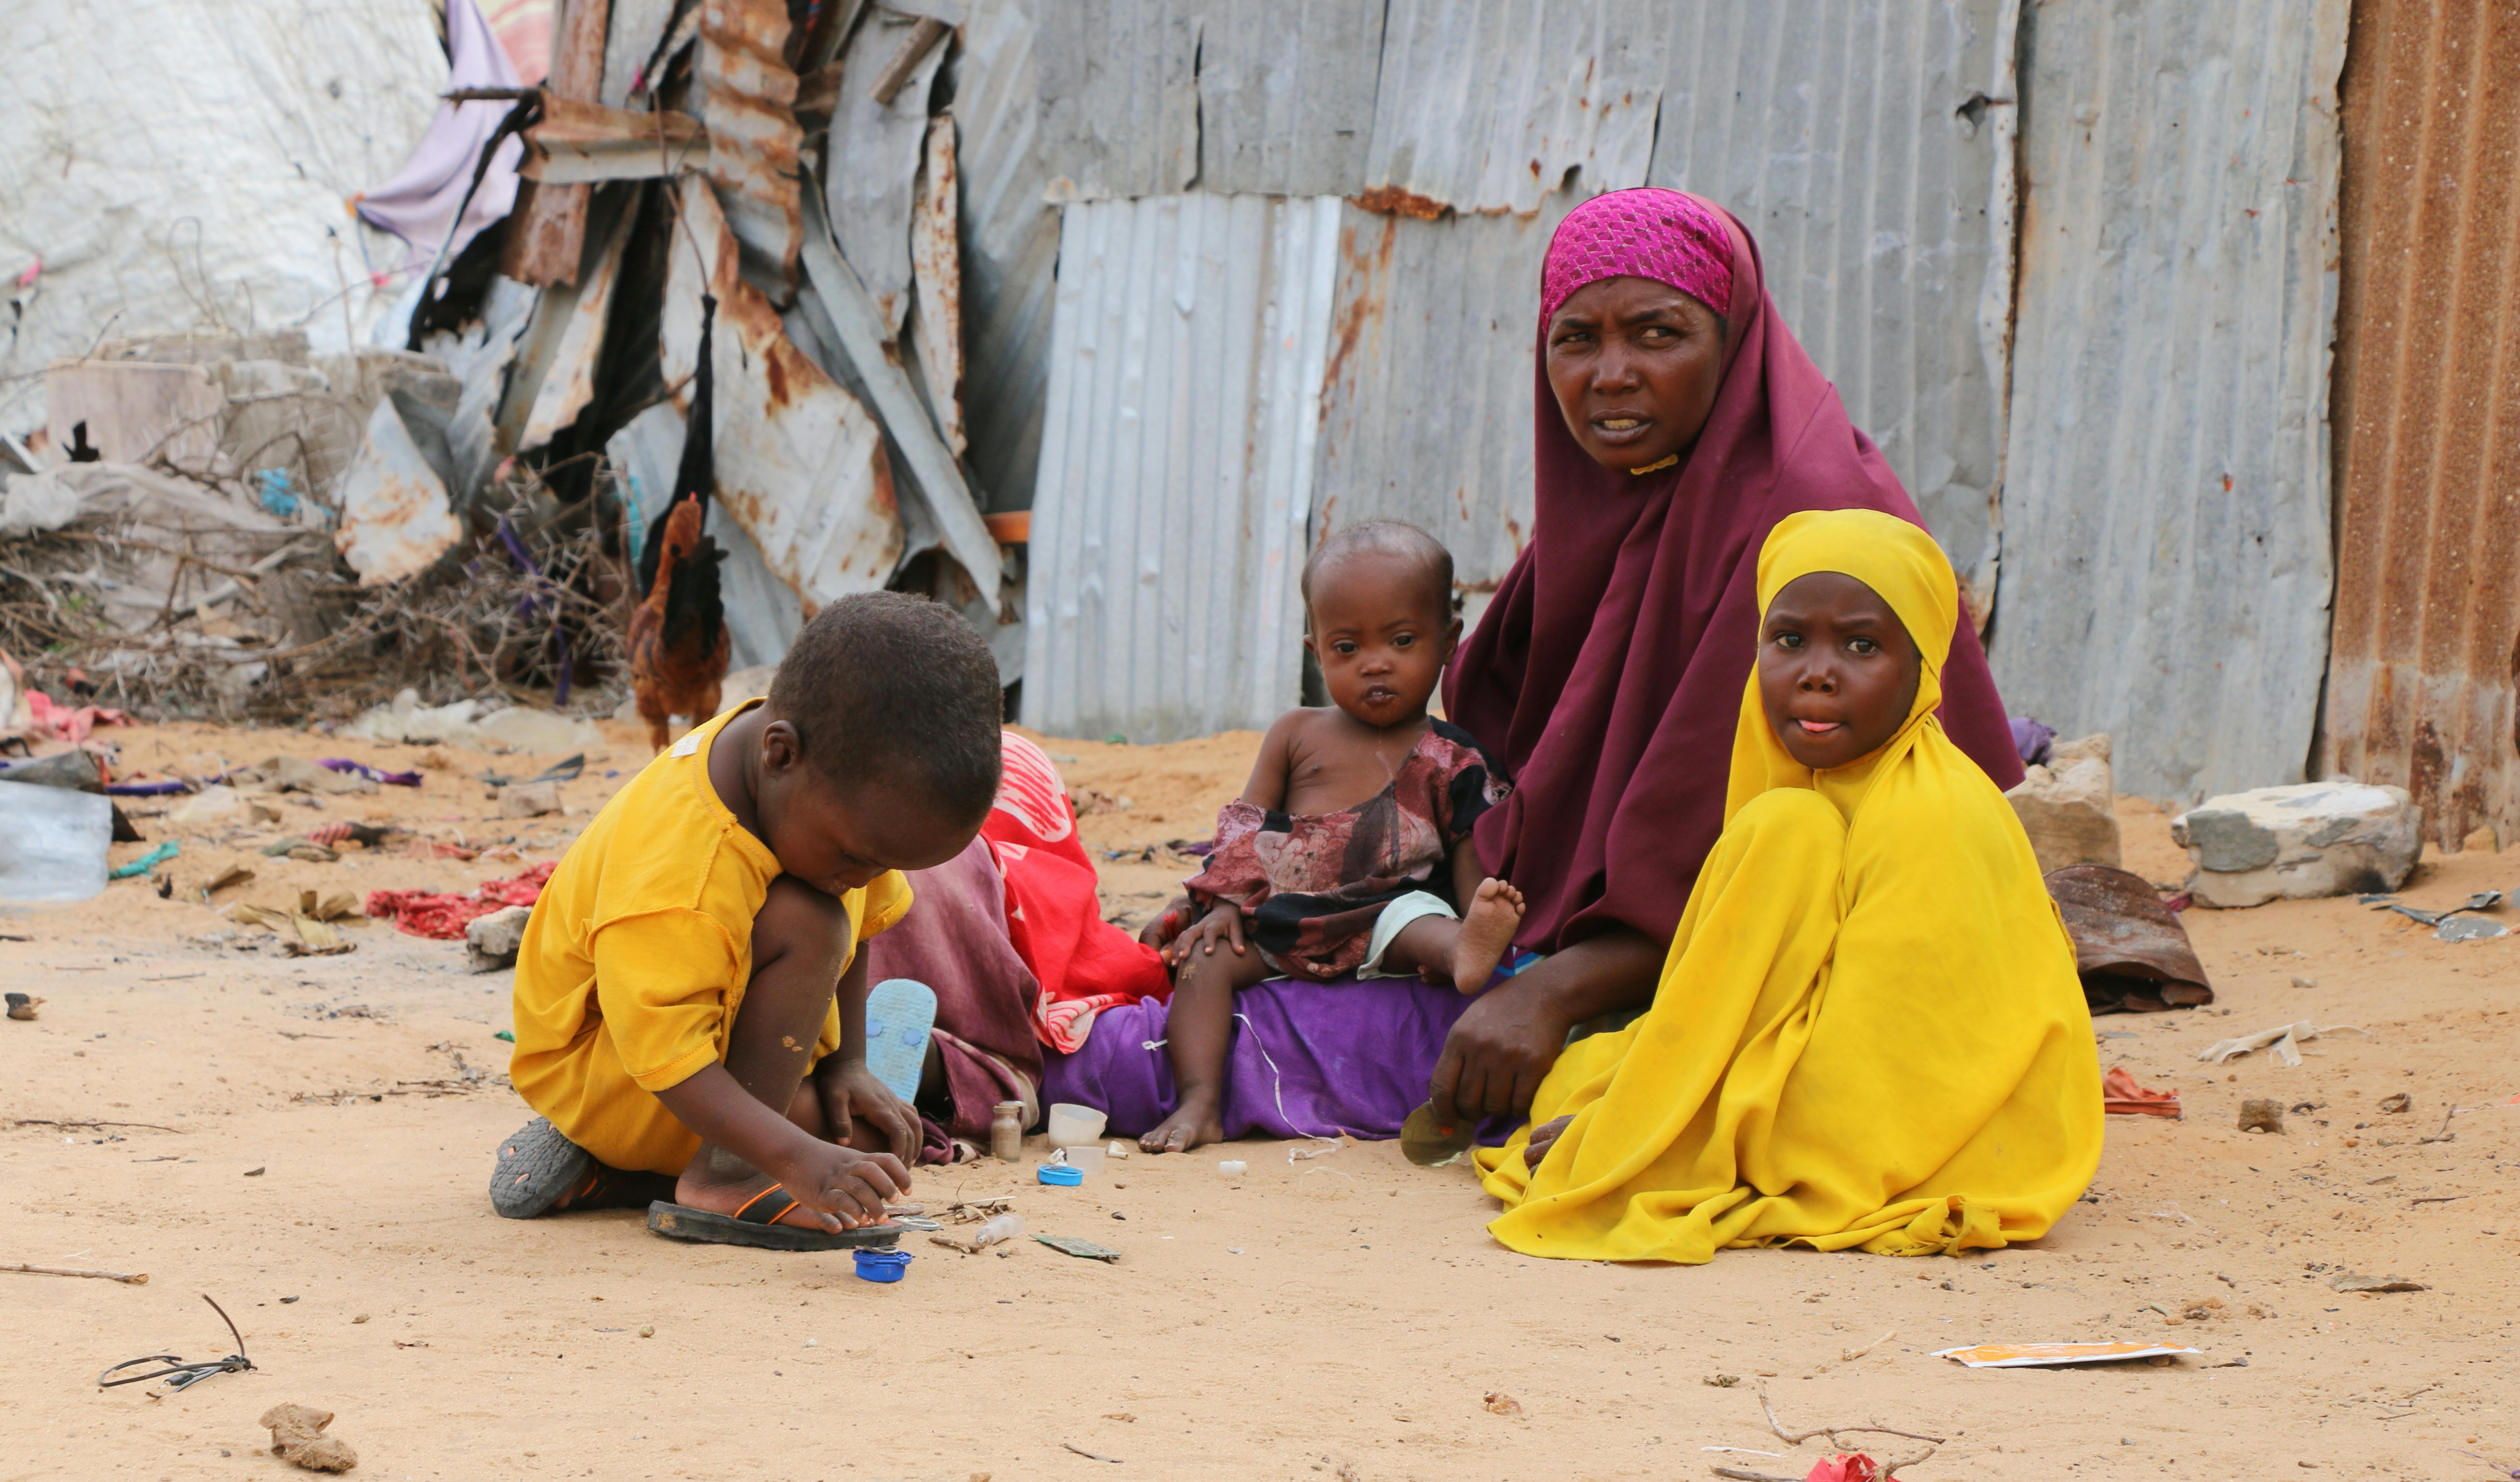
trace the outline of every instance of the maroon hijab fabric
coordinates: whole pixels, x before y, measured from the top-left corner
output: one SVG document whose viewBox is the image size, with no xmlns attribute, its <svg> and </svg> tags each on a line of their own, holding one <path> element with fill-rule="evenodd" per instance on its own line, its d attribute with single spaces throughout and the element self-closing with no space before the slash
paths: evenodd
<svg viewBox="0 0 2520 1482">
<path fill-rule="evenodd" d="M 1922 525 L 1918 512 L 1869 438 L 1853 427 L 1837 394 L 1791 335 L 1766 292 L 1755 244 L 1730 213 L 1679 193 L 1632 190 L 1595 199 L 1562 223 L 1550 250 L 1561 286 L 1567 259 L 1582 254 L 1585 280 L 1633 274 L 1690 290 L 1668 265 L 1688 255 L 1652 243 L 1656 218 L 1677 236 L 1715 210 L 1732 240 L 1726 376 L 1705 429 L 1676 467 L 1642 475 L 1601 468 L 1572 438 L 1547 377 L 1545 319 L 1535 365 L 1535 531 L 1446 677 L 1446 713 L 1502 758 L 1515 788 L 1475 830 L 1482 867 L 1518 886 L 1528 903 L 1517 946 L 1549 953 L 1621 923 L 1668 941 L 1718 833 L 1741 692 L 1756 658 L 1756 558 L 1773 525 L 1799 510 L 1874 509 Z M 2024 775 L 1996 688 L 1971 625 L 1962 623 L 1947 663 L 1940 719 L 1948 735 L 2004 788 Z"/>
</svg>

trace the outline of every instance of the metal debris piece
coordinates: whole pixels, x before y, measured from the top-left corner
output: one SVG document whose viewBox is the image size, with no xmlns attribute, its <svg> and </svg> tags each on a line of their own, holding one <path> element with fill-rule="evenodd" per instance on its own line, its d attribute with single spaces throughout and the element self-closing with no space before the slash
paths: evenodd
<svg viewBox="0 0 2520 1482">
<path fill-rule="evenodd" d="M 246 1347 L 234 1322 L 206 1292 L 202 1297 L 225 1322 L 237 1346 L 237 1352 L 214 1361 L 188 1362 L 170 1354 L 150 1355 L 112 1366 L 100 1373 L 97 1383 L 102 1387 L 112 1387 L 165 1378 L 169 1392 L 180 1391 L 217 1373 L 248 1371 L 257 1368 L 245 1353 Z M 162 1364 L 170 1367 L 112 1377 L 121 1371 L 153 1364 Z"/>
<path fill-rule="evenodd" d="M 554 185 L 673 177 L 708 158 L 709 132 L 692 115 L 672 111 L 638 112 L 546 95 L 542 122 L 523 131 L 525 157 L 519 172 L 524 178 Z"/>
<path fill-rule="evenodd" d="M 718 187 L 726 222 L 742 246 L 746 262 L 783 292 L 794 285 L 802 231 L 799 206 L 802 134 L 793 113 L 798 79 L 784 59 L 791 25 L 785 0 L 709 0 L 698 8 L 702 17 L 697 74 L 708 135 L 708 176 Z"/>
<path fill-rule="evenodd" d="M 1075 1237 L 1035 1235 L 1032 1238 L 1067 1255 L 1116 1264 L 1120 1259 L 1120 1253 L 1093 1241 Z"/>
</svg>

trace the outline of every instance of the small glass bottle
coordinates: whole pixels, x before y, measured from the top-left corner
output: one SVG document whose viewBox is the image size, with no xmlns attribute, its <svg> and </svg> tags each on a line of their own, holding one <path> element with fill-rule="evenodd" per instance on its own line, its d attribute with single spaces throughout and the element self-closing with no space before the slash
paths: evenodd
<svg viewBox="0 0 2520 1482">
<path fill-rule="evenodd" d="M 990 1139 L 991 1153 L 998 1160 L 1012 1162 L 1020 1161 L 1022 1154 L 1024 1101 L 1003 1101 L 995 1104 Z"/>
</svg>

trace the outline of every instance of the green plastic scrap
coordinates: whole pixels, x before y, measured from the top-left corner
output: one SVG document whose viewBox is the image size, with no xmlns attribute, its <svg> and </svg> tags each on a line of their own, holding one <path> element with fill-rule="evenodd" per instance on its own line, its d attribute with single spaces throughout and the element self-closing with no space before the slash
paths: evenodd
<svg viewBox="0 0 2520 1482">
<path fill-rule="evenodd" d="M 113 879 L 123 879 L 147 875 L 158 865 L 179 854 L 179 843 L 175 840 L 167 840 L 147 854 L 129 863 L 112 869 L 109 876 Z"/>
<path fill-rule="evenodd" d="M 1113 1263 L 1120 1261 L 1120 1253 L 1093 1241 L 1075 1237 L 1035 1235 L 1035 1239 L 1066 1255 Z"/>
<path fill-rule="evenodd" d="M 494 1033 L 494 1038 L 512 1044 L 516 1042 L 516 1037 L 513 1031 L 503 1029 Z"/>
</svg>

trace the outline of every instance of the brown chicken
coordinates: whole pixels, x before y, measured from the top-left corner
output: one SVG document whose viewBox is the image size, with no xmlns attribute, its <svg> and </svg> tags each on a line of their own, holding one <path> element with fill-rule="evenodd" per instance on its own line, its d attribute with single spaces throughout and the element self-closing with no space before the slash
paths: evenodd
<svg viewBox="0 0 2520 1482">
<path fill-rule="evenodd" d="M 661 752 L 669 742 L 668 718 L 680 714 L 696 724 L 716 715 L 730 659 L 730 636 L 724 620 L 718 565 L 725 556 L 712 537 L 702 534 L 703 506 L 698 494 L 688 494 L 672 508 L 656 549 L 656 567 L 651 591 L 632 615 L 627 637 L 630 671 L 638 714 L 649 724 L 653 748 Z"/>
</svg>

